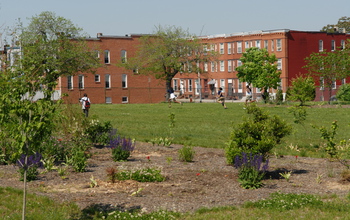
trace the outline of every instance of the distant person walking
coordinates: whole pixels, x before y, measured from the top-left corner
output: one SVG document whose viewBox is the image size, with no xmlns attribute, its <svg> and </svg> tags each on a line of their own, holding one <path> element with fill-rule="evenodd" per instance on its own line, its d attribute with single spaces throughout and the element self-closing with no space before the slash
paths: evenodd
<svg viewBox="0 0 350 220">
<path fill-rule="evenodd" d="M 246 87 L 246 98 L 245 102 L 247 105 L 248 101 L 251 102 L 252 102 L 252 91 L 250 87 L 250 85 L 249 83 Z"/>
<path fill-rule="evenodd" d="M 89 112 L 90 104 L 91 103 L 89 98 L 88 97 L 86 93 L 84 93 L 83 97 L 79 99 L 80 103 L 81 103 L 83 112 L 85 115 L 85 117 L 88 117 Z"/>
<path fill-rule="evenodd" d="M 169 97 L 168 100 L 169 108 L 171 108 L 171 102 L 178 103 L 181 105 L 182 105 L 182 103 L 178 101 L 176 101 L 176 97 L 174 93 L 174 91 L 172 87 L 170 87 L 167 92 L 168 92 Z"/>
<path fill-rule="evenodd" d="M 225 104 L 225 98 L 223 93 L 224 93 L 222 88 L 220 87 L 218 92 L 217 95 L 217 102 L 222 104 L 222 105 L 226 110 L 227 108 Z"/>
</svg>

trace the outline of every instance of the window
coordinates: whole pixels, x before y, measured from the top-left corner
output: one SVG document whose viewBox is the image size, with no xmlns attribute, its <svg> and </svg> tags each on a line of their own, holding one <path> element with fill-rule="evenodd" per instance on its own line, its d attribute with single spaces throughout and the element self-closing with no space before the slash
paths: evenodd
<svg viewBox="0 0 350 220">
<path fill-rule="evenodd" d="M 232 60 L 228 60 L 228 72 L 232 72 Z"/>
<path fill-rule="evenodd" d="M 256 47 L 260 49 L 261 47 L 261 41 L 260 40 L 256 40 Z"/>
<path fill-rule="evenodd" d="M 220 43 L 220 54 L 224 54 L 224 43 Z"/>
<path fill-rule="evenodd" d="M 225 71 L 225 62 L 224 61 L 220 61 L 220 70 L 221 72 Z"/>
<path fill-rule="evenodd" d="M 109 50 L 105 50 L 104 53 L 104 62 L 105 64 L 109 64 L 110 62 L 110 54 Z"/>
<path fill-rule="evenodd" d="M 341 49 L 343 50 L 345 47 L 345 41 L 343 40 L 341 40 Z"/>
<path fill-rule="evenodd" d="M 322 77 L 320 77 L 320 90 L 324 90 L 324 78 Z"/>
<path fill-rule="evenodd" d="M 207 53 L 209 50 L 208 49 L 208 45 L 204 44 L 206 45 L 203 45 L 204 56 L 205 55 L 207 55 Z"/>
<path fill-rule="evenodd" d="M 105 99 L 105 103 L 112 103 L 112 101 L 111 97 L 106 97 Z"/>
<path fill-rule="evenodd" d="M 188 92 L 192 92 L 193 86 L 193 80 L 192 79 L 188 79 Z"/>
<path fill-rule="evenodd" d="M 175 79 L 173 81 L 173 87 L 174 91 L 177 91 L 179 89 L 178 86 L 178 81 L 179 80 Z"/>
<path fill-rule="evenodd" d="M 242 63 L 240 59 L 239 61 L 238 59 L 237 64 L 238 67 L 242 65 Z"/>
<path fill-rule="evenodd" d="M 126 74 L 122 74 L 122 88 L 127 88 L 128 87 L 127 84 L 127 75 Z"/>
<path fill-rule="evenodd" d="M 249 47 L 249 41 L 246 41 L 245 44 L 245 52 Z"/>
<path fill-rule="evenodd" d="M 242 53 L 242 42 L 240 41 L 241 42 L 237 42 L 237 53 Z"/>
<path fill-rule="evenodd" d="M 225 90 L 225 79 L 220 79 L 220 86 L 223 90 L 224 92 Z"/>
<path fill-rule="evenodd" d="M 110 83 L 110 74 L 106 74 L 105 77 L 105 88 L 111 88 Z"/>
<path fill-rule="evenodd" d="M 231 43 L 227 43 L 227 54 L 231 54 L 232 53 L 231 48 Z"/>
<path fill-rule="evenodd" d="M 196 86 L 195 90 L 195 94 L 197 94 L 198 95 L 200 91 L 200 83 L 198 82 L 200 82 L 197 78 L 195 81 L 195 88 Z"/>
<path fill-rule="evenodd" d="M 280 57 L 277 61 L 277 68 L 278 70 L 282 70 L 282 60 Z"/>
<path fill-rule="evenodd" d="M 336 81 L 337 80 L 333 80 L 332 83 L 332 89 L 336 89 L 336 84 L 337 86 Z"/>
<path fill-rule="evenodd" d="M 128 97 L 127 96 L 123 96 L 122 99 L 122 103 L 128 103 Z"/>
<path fill-rule="evenodd" d="M 333 39 L 331 42 L 331 51 L 334 51 L 335 49 L 335 41 Z"/>
<path fill-rule="evenodd" d="M 277 51 L 282 51 L 282 40 L 281 39 L 277 39 L 277 46 L 276 44 L 277 48 Z"/>
<path fill-rule="evenodd" d="M 127 61 L 127 51 L 125 50 L 121 50 L 121 61 L 122 63 L 126 63 Z"/>
<path fill-rule="evenodd" d="M 242 82 L 238 79 L 238 92 L 241 93 L 242 93 L 242 90 L 243 86 Z"/>
<path fill-rule="evenodd" d="M 271 40 L 271 51 L 274 51 L 274 40 Z"/>
<path fill-rule="evenodd" d="M 95 78 L 94 76 L 95 82 L 100 82 L 100 75 L 99 74 L 95 74 Z"/>
<path fill-rule="evenodd" d="M 208 72 L 208 62 L 205 62 L 204 65 L 204 71 L 207 72 Z"/>
<path fill-rule="evenodd" d="M 73 76 L 67 76 L 67 86 L 68 90 L 74 89 L 73 88 Z"/>
<path fill-rule="evenodd" d="M 211 72 L 216 72 L 216 63 L 213 61 L 211 61 Z"/>
<path fill-rule="evenodd" d="M 323 50 L 323 40 L 319 40 L 319 52 L 322 52 Z"/>
<path fill-rule="evenodd" d="M 264 47 L 267 51 L 268 49 L 268 40 L 265 40 L 264 43 Z"/>
<path fill-rule="evenodd" d="M 84 89 L 84 75 L 79 75 L 78 78 L 78 88 L 80 89 Z"/>
<path fill-rule="evenodd" d="M 346 84 L 346 79 L 345 78 L 341 80 L 343 81 L 341 83 L 343 84 L 341 85 Z"/>
<path fill-rule="evenodd" d="M 95 50 L 94 53 L 95 53 L 95 57 L 98 58 L 100 57 L 100 52 L 97 50 Z"/>
</svg>

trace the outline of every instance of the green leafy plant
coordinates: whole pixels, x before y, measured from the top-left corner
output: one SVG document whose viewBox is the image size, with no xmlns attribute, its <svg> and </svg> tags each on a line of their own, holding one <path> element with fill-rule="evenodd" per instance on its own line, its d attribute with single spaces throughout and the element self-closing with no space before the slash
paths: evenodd
<svg viewBox="0 0 350 220">
<path fill-rule="evenodd" d="M 27 156 L 27 155 L 22 154 L 20 158 L 17 162 L 18 167 L 19 165 L 20 180 L 23 181 L 24 181 L 25 175 L 26 173 L 26 181 L 29 181 L 36 180 L 39 173 L 38 170 L 39 167 L 43 167 L 43 165 L 41 161 L 42 157 L 43 156 L 39 153 L 35 153 L 37 154 Z"/>
<path fill-rule="evenodd" d="M 66 155 L 66 162 L 69 166 L 70 164 L 76 172 L 85 172 L 85 171 L 87 164 L 88 155 L 86 153 L 85 149 L 81 149 L 80 147 L 73 147 L 68 155 Z"/>
<path fill-rule="evenodd" d="M 333 121 L 330 129 L 328 129 L 323 126 L 322 126 L 318 128 L 321 134 L 321 138 L 327 141 L 326 145 L 325 150 L 331 158 L 332 158 L 336 157 L 338 153 L 336 147 L 335 136 L 338 128 L 338 124 L 337 121 Z M 316 127 L 315 125 L 314 127 Z"/>
<path fill-rule="evenodd" d="M 66 179 L 67 177 L 67 167 L 59 166 L 57 169 L 58 174 L 62 179 Z"/>
<path fill-rule="evenodd" d="M 97 180 L 93 177 L 95 176 L 91 175 L 90 180 L 90 188 L 94 188 L 99 186 L 98 185 Z"/>
<path fill-rule="evenodd" d="M 286 171 L 282 173 L 279 173 L 281 177 L 282 176 L 288 183 L 292 174 L 292 171 L 288 172 Z"/>
<path fill-rule="evenodd" d="M 181 161 L 188 162 L 192 162 L 195 154 L 195 152 L 192 147 L 187 146 L 183 146 L 182 148 L 178 150 L 178 154 L 180 162 Z"/>
<path fill-rule="evenodd" d="M 92 119 L 88 125 L 87 129 L 85 131 L 91 142 L 95 144 L 107 144 L 109 140 L 109 134 L 112 130 L 112 126 L 110 121 L 103 122 L 103 123 L 96 119 Z"/>
<path fill-rule="evenodd" d="M 262 187 L 263 185 L 262 181 L 266 172 L 268 168 L 268 160 L 266 161 L 264 165 L 263 164 L 263 156 L 261 155 L 255 155 L 249 154 L 249 155 L 243 152 L 241 156 L 236 156 L 235 161 L 235 165 L 234 163 L 235 168 L 239 170 L 238 179 L 238 180 L 243 188 L 248 189 L 256 189 Z"/>
<path fill-rule="evenodd" d="M 293 106 L 288 108 L 289 112 L 289 113 L 293 114 L 294 118 L 294 123 L 299 124 L 303 124 L 306 119 L 307 114 L 306 109 L 306 107 L 302 106 Z"/>
<path fill-rule="evenodd" d="M 165 177 L 161 174 L 161 170 L 160 169 L 152 168 L 146 168 L 142 169 L 129 171 L 127 170 L 118 172 L 117 175 L 116 174 L 118 180 L 134 180 L 140 182 L 160 182 L 165 181 Z"/>
<path fill-rule="evenodd" d="M 244 119 L 243 123 L 239 124 L 233 129 L 231 133 L 230 140 L 225 149 L 226 157 L 228 165 L 234 163 L 234 158 L 238 155 L 240 156 L 243 152 L 255 154 L 261 154 L 265 157 L 267 153 L 269 153 L 271 149 L 281 142 L 282 138 L 291 133 L 292 127 L 286 123 L 286 122 L 275 115 L 271 116 L 266 112 L 264 112 L 261 108 L 257 107 L 255 103 L 246 106 L 246 111 L 249 117 Z"/>
</svg>

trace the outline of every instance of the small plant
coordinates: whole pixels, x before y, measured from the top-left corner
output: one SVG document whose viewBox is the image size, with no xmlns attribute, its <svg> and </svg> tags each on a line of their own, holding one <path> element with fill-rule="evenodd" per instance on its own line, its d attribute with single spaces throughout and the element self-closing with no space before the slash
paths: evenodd
<svg viewBox="0 0 350 220">
<path fill-rule="evenodd" d="M 135 142 L 133 141 L 129 138 L 123 138 L 118 135 L 110 140 L 109 146 L 112 150 L 112 157 L 114 161 L 126 161 L 131 154 L 135 147 Z"/>
<path fill-rule="evenodd" d="M 96 180 L 95 181 L 93 174 L 90 179 L 90 188 L 93 188 L 98 187 L 98 184 Z"/>
<path fill-rule="evenodd" d="M 138 197 L 142 195 L 140 195 L 141 191 L 143 191 L 144 188 L 138 188 L 138 190 L 132 193 L 131 196 L 135 196 Z"/>
<path fill-rule="evenodd" d="M 162 174 L 161 176 L 161 171 L 160 169 L 151 168 L 147 168 L 138 170 L 130 171 L 121 171 L 116 174 L 118 180 L 134 180 L 140 182 L 161 182 L 165 180 L 165 178 Z"/>
<path fill-rule="evenodd" d="M 53 156 L 49 156 L 45 158 L 44 158 L 41 160 L 44 166 L 47 171 L 53 171 L 51 170 L 55 169 L 55 162 L 56 158 Z"/>
<path fill-rule="evenodd" d="M 82 149 L 79 147 L 73 147 L 69 155 L 66 155 L 66 162 L 69 166 L 70 164 L 76 172 L 85 172 L 85 171 L 87 164 L 88 155 L 86 154 L 84 149 Z"/>
<path fill-rule="evenodd" d="M 170 165 L 173 159 L 172 157 L 168 157 L 166 158 L 167 164 L 169 164 Z"/>
<path fill-rule="evenodd" d="M 348 169 L 346 169 L 341 172 L 341 177 L 342 181 L 349 182 L 350 182 L 350 170 Z"/>
<path fill-rule="evenodd" d="M 108 179 L 113 183 L 115 183 L 117 178 L 117 169 L 113 168 L 114 167 L 110 167 L 106 169 Z"/>
<path fill-rule="evenodd" d="M 316 182 L 319 184 L 321 184 L 322 180 L 323 174 L 317 174 L 316 178 Z"/>
<path fill-rule="evenodd" d="M 338 124 L 337 121 L 333 121 L 330 129 L 329 130 L 322 126 L 318 128 L 321 133 L 321 138 L 325 140 L 327 142 L 325 150 L 329 155 L 332 158 L 336 157 L 338 153 L 336 148 L 335 137 L 338 128 Z"/>
<path fill-rule="evenodd" d="M 63 167 L 61 166 L 59 167 L 58 167 L 57 171 L 59 176 L 63 179 L 64 179 L 68 178 L 66 177 L 67 175 L 66 170 L 67 172 L 67 167 Z"/>
<path fill-rule="evenodd" d="M 24 175 L 26 171 L 26 180 L 29 181 L 36 180 L 39 173 L 37 169 L 44 166 L 43 165 L 41 161 L 42 157 L 42 155 L 38 152 L 33 155 L 27 156 L 23 154 L 21 155 L 20 159 L 17 160 L 17 164 L 20 168 L 19 167 L 19 172 L 21 176 L 20 179 L 22 182 L 24 179 Z"/>
<path fill-rule="evenodd" d="M 279 173 L 281 177 L 282 176 L 285 180 L 286 178 L 286 180 L 288 183 L 292 174 L 292 171 L 288 172 L 286 171 L 283 173 Z"/>
<path fill-rule="evenodd" d="M 174 139 L 167 137 L 158 137 L 160 138 L 155 138 L 150 141 L 150 144 L 151 142 L 153 146 L 155 145 L 168 147 L 172 144 L 172 140 Z"/>
<path fill-rule="evenodd" d="M 262 181 L 266 172 L 268 168 L 268 160 L 266 161 L 264 165 L 262 165 L 263 163 L 263 156 L 258 154 L 257 155 L 253 155 L 250 153 L 249 155 L 243 152 L 241 156 L 236 156 L 235 161 L 234 167 L 239 170 L 238 179 L 238 180 L 241 184 L 242 187 L 246 189 L 256 189 L 262 187 L 263 185 Z"/>
<path fill-rule="evenodd" d="M 178 152 L 179 156 L 179 160 L 181 161 L 188 162 L 192 162 L 195 154 L 195 152 L 192 147 L 186 146 L 185 146 L 180 149 L 179 150 Z"/>
</svg>

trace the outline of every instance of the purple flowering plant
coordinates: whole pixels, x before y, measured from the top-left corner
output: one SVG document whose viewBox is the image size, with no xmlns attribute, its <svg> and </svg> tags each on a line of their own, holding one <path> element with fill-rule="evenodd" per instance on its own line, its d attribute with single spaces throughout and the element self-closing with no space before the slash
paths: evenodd
<svg viewBox="0 0 350 220">
<path fill-rule="evenodd" d="M 248 189 L 254 189 L 262 187 L 263 185 L 262 181 L 266 172 L 268 168 L 268 160 L 266 160 L 264 164 L 263 159 L 263 155 L 259 154 L 257 154 L 253 155 L 252 153 L 246 154 L 248 153 L 243 152 L 241 156 L 237 155 L 235 158 L 234 162 L 234 167 L 239 170 L 238 180 L 241 184 L 242 187 Z"/>
<path fill-rule="evenodd" d="M 27 164 L 26 161 L 26 155 L 24 154 L 23 153 L 17 161 L 17 165 L 19 166 L 19 172 L 21 175 L 21 176 L 20 180 L 23 181 L 24 179 L 24 174 L 26 169 L 27 173 L 27 178 L 26 176 L 27 181 L 31 181 L 37 179 L 37 177 L 39 173 L 37 169 L 39 168 L 43 168 L 42 157 L 42 156 L 40 153 L 36 152 L 35 154 L 27 156 Z"/>
<path fill-rule="evenodd" d="M 133 141 L 129 138 L 122 137 L 119 135 L 111 135 L 110 141 L 108 147 L 112 149 L 112 157 L 114 161 L 124 161 L 128 158 L 135 147 L 135 142 Z"/>
</svg>

